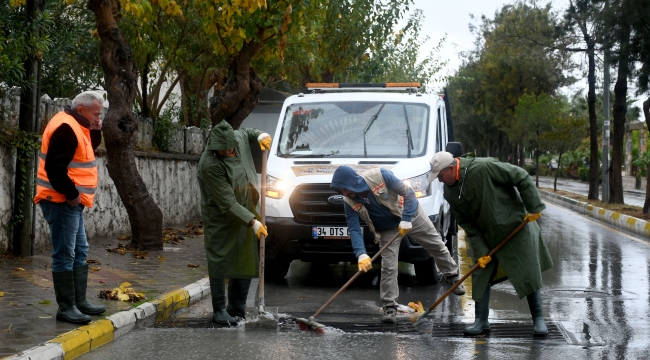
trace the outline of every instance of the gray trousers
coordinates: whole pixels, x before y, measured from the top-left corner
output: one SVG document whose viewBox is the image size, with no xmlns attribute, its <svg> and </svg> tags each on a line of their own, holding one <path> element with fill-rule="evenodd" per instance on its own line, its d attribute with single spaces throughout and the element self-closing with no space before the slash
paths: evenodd
<svg viewBox="0 0 650 360">
<path fill-rule="evenodd" d="M 416 214 L 412 220 L 412 229 L 406 234 L 412 239 L 422 246 L 433 257 L 438 268 L 445 276 L 452 276 L 458 274 L 458 266 L 452 258 L 441 237 L 428 217 L 419 204 Z M 401 239 L 399 237 L 382 253 L 381 270 L 380 295 L 384 306 L 396 305 L 399 292 L 397 279 L 398 275 L 398 257 Z M 399 229 L 391 229 L 393 230 L 381 231 L 380 245 L 382 247 L 390 241 L 395 234 L 399 232 Z"/>
</svg>

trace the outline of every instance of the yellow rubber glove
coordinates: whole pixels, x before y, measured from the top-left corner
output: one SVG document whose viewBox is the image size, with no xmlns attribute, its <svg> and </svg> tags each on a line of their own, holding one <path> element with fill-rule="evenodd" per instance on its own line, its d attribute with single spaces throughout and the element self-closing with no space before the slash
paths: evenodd
<svg viewBox="0 0 650 360">
<path fill-rule="evenodd" d="M 365 272 L 369 271 L 372 267 L 372 264 L 371 259 L 367 254 L 363 254 L 358 257 L 358 267 L 359 271 Z"/>
<path fill-rule="evenodd" d="M 400 235 L 402 237 L 408 233 L 412 228 L 412 223 L 410 222 L 405 221 L 401 221 L 398 226 Z"/>
<path fill-rule="evenodd" d="M 260 238 L 263 233 L 264 236 L 268 236 L 268 233 L 266 228 L 262 223 L 257 220 L 255 220 L 255 222 L 253 226 L 253 229 L 257 237 Z"/>
<path fill-rule="evenodd" d="M 530 222 L 534 222 L 535 221 L 539 218 L 540 218 L 542 214 L 541 212 L 539 213 L 528 213 L 525 218 L 526 219 Z"/>
<path fill-rule="evenodd" d="M 272 149 L 271 148 L 272 139 L 270 135 L 266 133 L 262 133 L 258 138 L 258 140 L 260 147 L 262 151 L 268 150 Z"/>
<path fill-rule="evenodd" d="M 485 268 L 487 265 L 487 264 L 491 262 L 491 257 L 489 256 L 483 256 L 478 259 L 478 263 L 481 268 Z"/>
</svg>

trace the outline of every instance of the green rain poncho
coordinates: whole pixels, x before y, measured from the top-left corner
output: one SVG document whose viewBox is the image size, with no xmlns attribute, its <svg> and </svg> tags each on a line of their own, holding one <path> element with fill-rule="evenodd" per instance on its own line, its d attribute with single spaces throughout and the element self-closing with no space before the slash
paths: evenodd
<svg viewBox="0 0 650 360">
<path fill-rule="evenodd" d="M 201 195 L 201 210 L 204 228 L 205 247 L 208 263 L 209 277 L 214 278 L 253 278 L 258 276 L 258 240 L 252 228 L 248 224 L 258 213 L 259 190 L 258 181 L 249 144 L 256 143 L 262 131 L 255 129 L 246 129 L 234 130 L 226 121 L 222 121 L 211 130 L 206 148 L 201 157 L 199 164 L 198 178 Z M 216 150 L 234 149 L 237 155 L 233 157 L 223 158 L 218 155 Z"/>
<path fill-rule="evenodd" d="M 462 156 L 460 160 L 460 180 L 453 185 L 444 185 L 444 197 L 450 203 L 452 212 L 461 228 L 466 232 L 466 236 L 473 253 L 474 263 L 480 257 L 486 255 L 521 224 L 527 213 L 540 213 L 545 207 L 532 180 L 526 171 L 519 167 L 500 162 L 493 158 L 476 158 L 472 156 Z M 530 222 L 495 254 L 499 266 L 504 271 L 520 298 L 535 292 L 542 287 L 542 272 L 551 268 L 553 263 L 537 222 Z M 496 261 L 492 261 L 483 269 L 479 268 L 472 276 L 472 298 L 477 301 L 481 301 L 488 282 L 496 282 L 502 274 L 495 269 Z"/>
</svg>

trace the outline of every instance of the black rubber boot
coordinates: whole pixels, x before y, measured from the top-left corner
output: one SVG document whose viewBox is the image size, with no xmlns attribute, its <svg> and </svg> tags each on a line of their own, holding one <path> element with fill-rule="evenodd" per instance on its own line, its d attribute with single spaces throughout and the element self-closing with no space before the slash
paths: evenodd
<svg viewBox="0 0 650 360">
<path fill-rule="evenodd" d="M 464 335 L 478 335 L 482 333 L 490 332 L 490 325 L 488 321 L 489 311 L 489 302 L 490 298 L 491 286 L 487 284 L 483 297 L 481 301 L 475 303 L 475 322 L 469 326 L 464 329 Z"/>
<path fill-rule="evenodd" d="M 534 330 L 533 332 L 534 336 L 546 336 L 548 332 L 547 328 L 544 321 L 542 305 L 541 295 L 539 290 L 534 293 L 527 296 L 528 302 L 534 325 Z"/>
<path fill-rule="evenodd" d="M 228 314 L 234 317 L 238 317 L 245 318 L 246 301 L 249 289 L 251 283 L 251 279 L 229 279 L 228 292 L 228 304 L 226 310 Z"/>
<path fill-rule="evenodd" d="M 236 319 L 229 315 L 226 311 L 226 303 L 225 288 L 224 279 L 209 278 L 210 282 L 211 296 L 213 311 L 212 322 L 220 325 L 233 326 L 237 325 Z"/>
<path fill-rule="evenodd" d="M 81 313 L 89 315 L 100 315 L 106 311 L 105 307 L 100 305 L 95 305 L 87 301 L 86 295 L 88 276 L 88 265 L 73 267 L 75 295 L 75 302 L 77 308 Z"/>
<path fill-rule="evenodd" d="M 63 272 L 52 272 L 54 289 L 57 303 L 59 307 L 55 319 L 76 324 L 87 324 L 91 322 L 91 317 L 80 312 L 77 308 L 75 302 L 75 292 L 73 271 L 67 271 Z"/>
</svg>

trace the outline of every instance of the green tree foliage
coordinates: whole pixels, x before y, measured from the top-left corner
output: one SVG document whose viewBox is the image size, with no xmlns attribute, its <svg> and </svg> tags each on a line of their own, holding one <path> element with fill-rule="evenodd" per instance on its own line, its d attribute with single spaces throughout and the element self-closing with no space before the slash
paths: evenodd
<svg viewBox="0 0 650 360">
<path fill-rule="evenodd" d="M 474 140 L 475 146 L 484 147 L 493 141 L 498 150 L 489 149 L 504 159 L 504 145 L 511 144 L 513 151 L 513 160 L 520 158 L 523 165 L 523 148 L 528 145 L 522 131 L 511 131 L 522 127 L 516 124 L 517 119 L 515 112 L 520 98 L 525 94 L 553 94 L 561 87 L 574 82 L 566 75 L 567 59 L 566 55 L 558 51 L 549 51 L 542 47 L 531 47 L 529 41 L 522 41 L 520 37 L 513 35 L 519 31 L 532 36 L 538 33 L 555 34 L 559 26 L 557 18 L 551 10 L 550 6 L 538 7 L 521 2 L 511 5 L 507 5 L 495 13 L 493 20 L 482 16 L 480 27 L 472 27 L 477 35 L 477 49 L 464 54 L 466 61 L 454 78 L 449 83 L 452 112 L 467 112 L 460 116 L 462 122 L 466 121 L 469 126 L 466 130 L 458 130 L 459 134 L 471 129 L 473 122 L 479 121 L 482 125 L 472 136 L 478 134 L 491 137 L 479 142 Z M 470 106 L 473 110 L 459 109 L 455 100 L 466 106 Z M 455 120 L 458 115 L 453 114 Z M 495 134 L 494 127 L 498 129 Z"/>
<path fill-rule="evenodd" d="M 507 132 L 509 137 L 514 138 L 520 138 L 524 143 L 531 142 L 535 149 L 536 185 L 539 186 L 539 138 L 547 131 L 551 129 L 551 122 L 562 110 L 562 100 L 544 93 L 542 93 L 537 96 L 533 94 L 525 94 L 520 98 L 515 110 L 515 120 L 512 127 Z"/>
<path fill-rule="evenodd" d="M 558 154 L 558 164 L 562 164 L 562 155 L 571 150 L 576 149 L 587 135 L 588 127 L 588 117 L 582 116 L 565 111 L 558 116 L 550 120 L 551 130 L 540 135 L 539 140 L 539 145 L 541 150 L 549 151 Z M 559 166 L 556 171 L 554 185 L 554 190 L 557 191 L 557 181 Z"/>
</svg>

